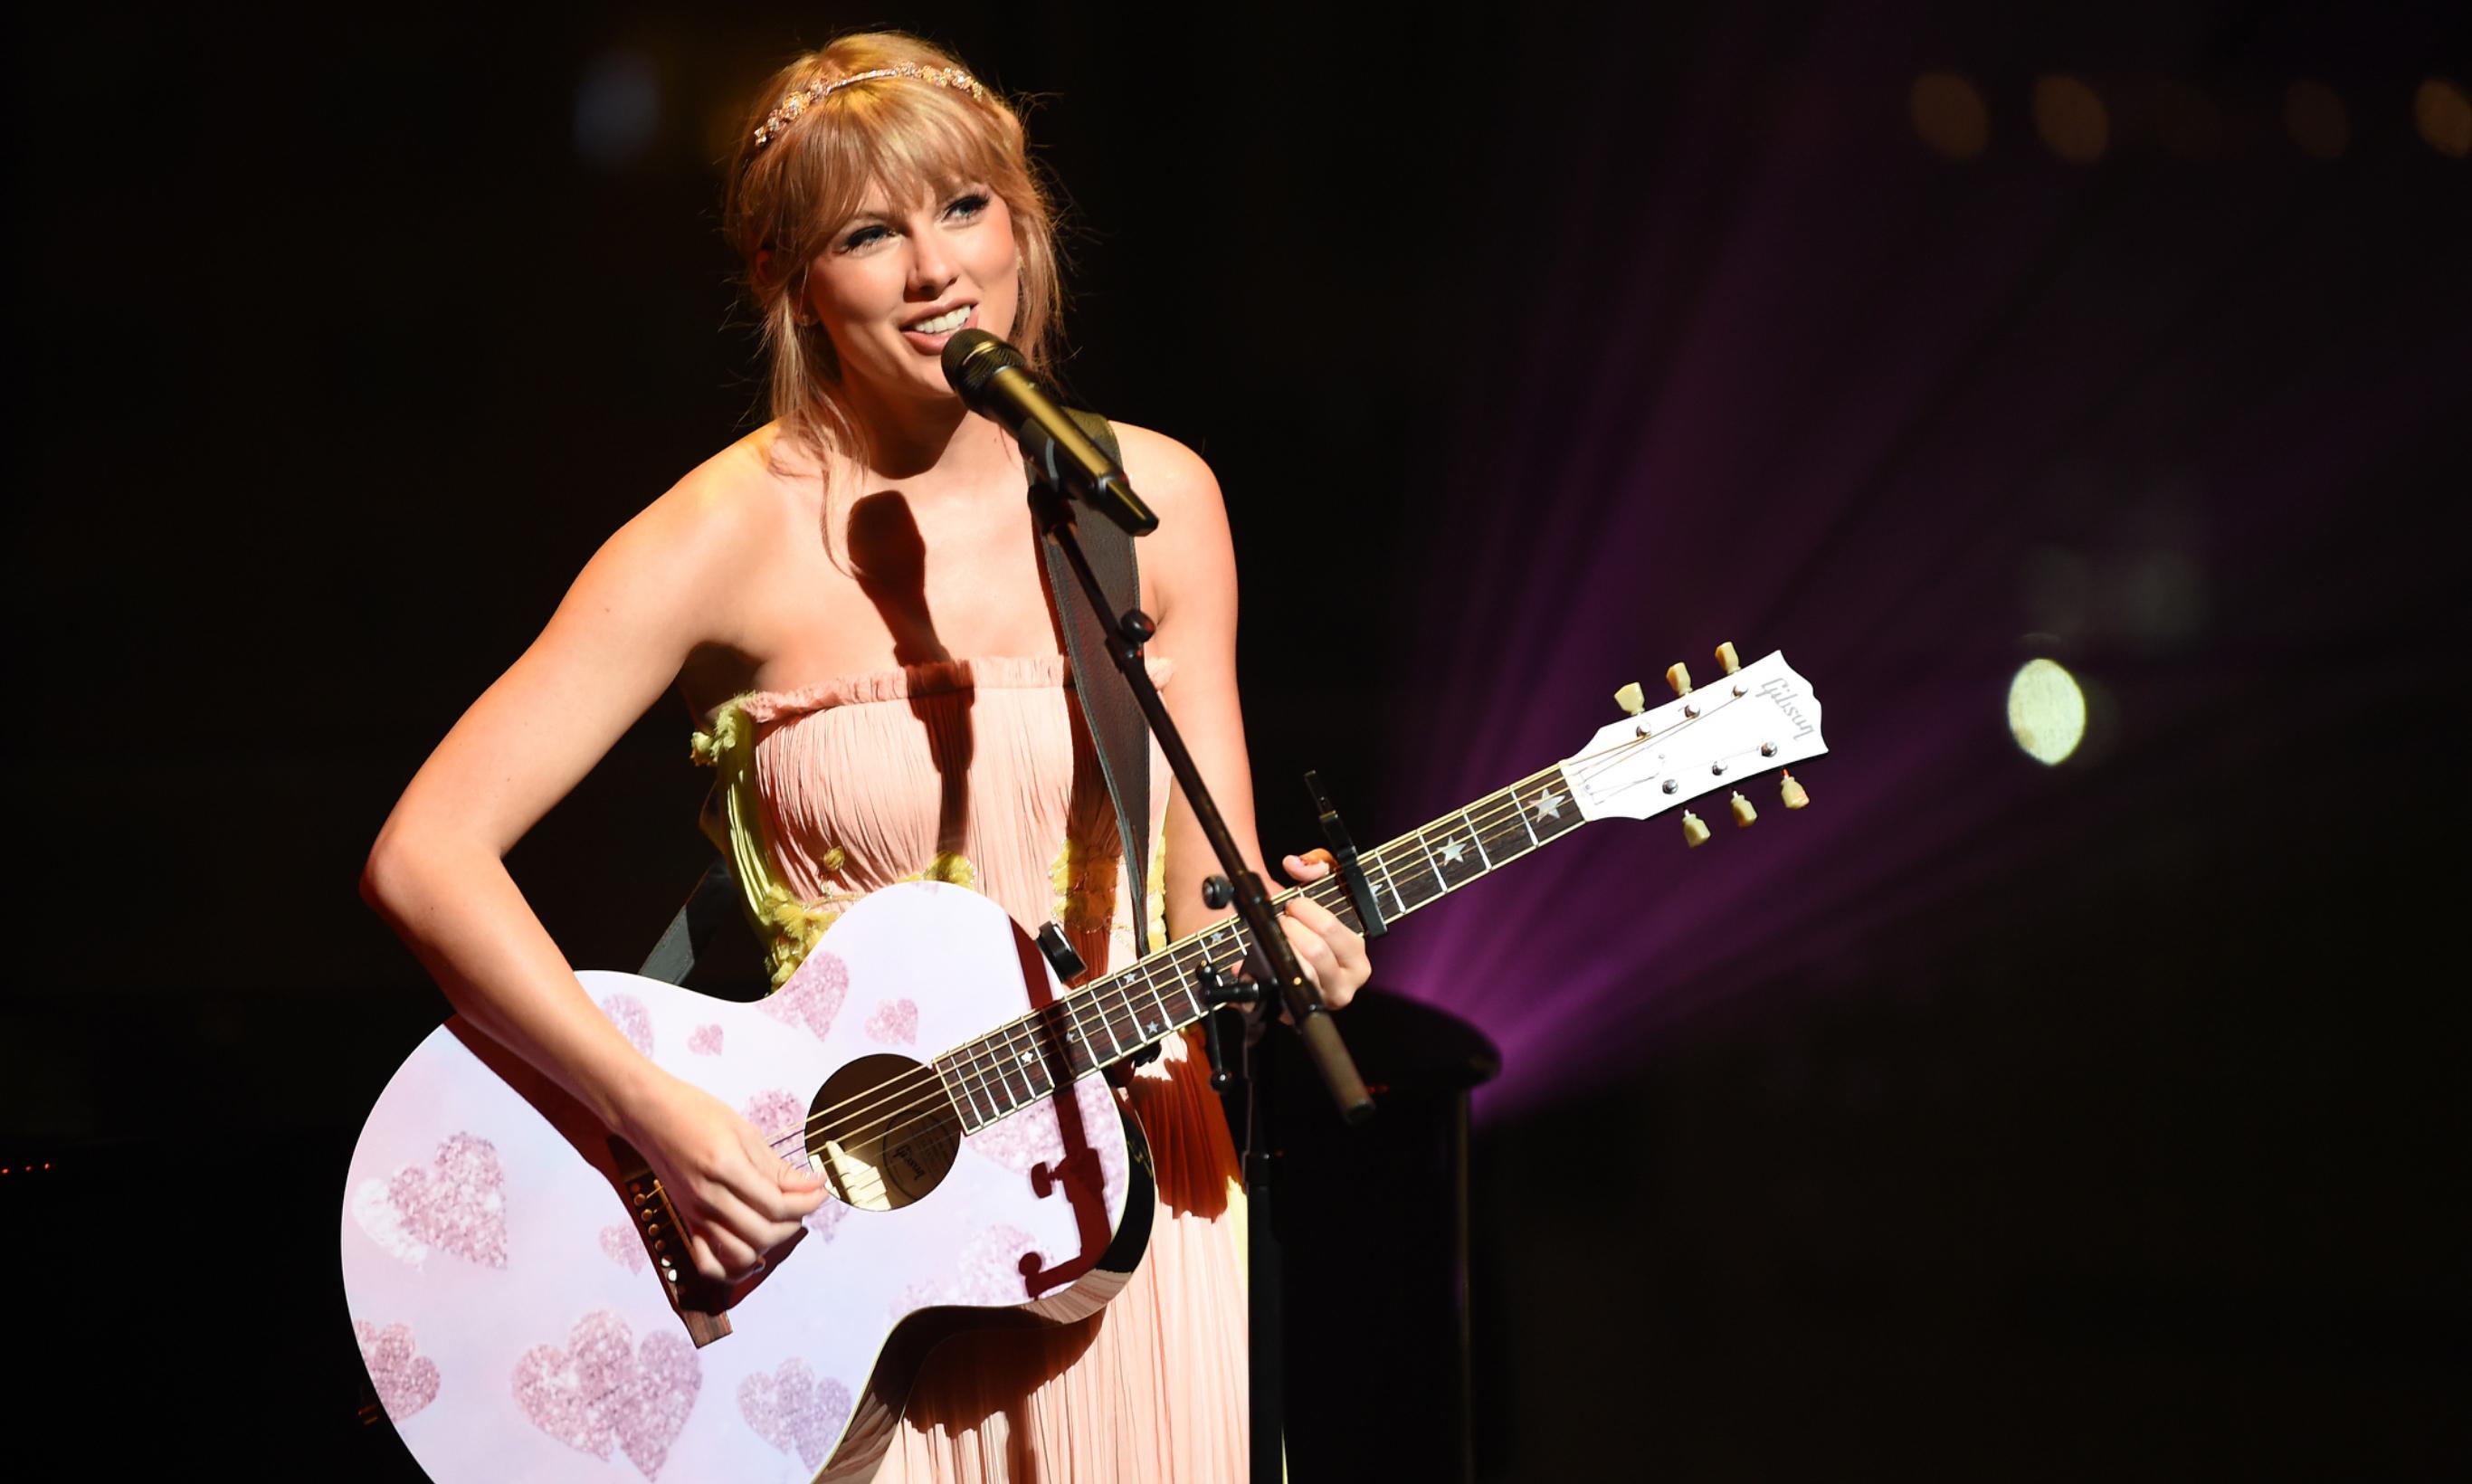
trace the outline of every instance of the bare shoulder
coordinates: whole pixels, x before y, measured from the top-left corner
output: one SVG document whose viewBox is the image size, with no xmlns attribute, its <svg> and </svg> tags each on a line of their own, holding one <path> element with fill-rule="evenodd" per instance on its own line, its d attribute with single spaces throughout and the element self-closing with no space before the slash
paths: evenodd
<svg viewBox="0 0 2472 1484">
<path fill-rule="evenodd" d="M 1159 517 L 1159 530 L 1140 543 L 1142 568 L 1156 616 L 1164 626 L 1180 611 L 1215 629 L 1224 622 L 1232 623 L 1235 575 L 1232 542 L 1222 489 L 1208 465 L 1190 448 L 1170 436 L 1132 424 L 1115 423 L 1125 469 L 1138 492 Z"/>
<path fill-rule="evenodd" d="M 1160 513 L 1164 526 L 1171 511 L 1190 515 L 1203 515 L 1217 521 L 1223 494 L 1210 467 L 1193 450 L 1171 436 L 1130 423 L 1113 422 L 1126 470 L 1137 491 Z"/>
<path fill-rule="evenodd" d="M 785 522 L 796 518 L 794 495 L 772 457 L 769 427 L 731 443 L 687 473 L 619 530 L 609 545 L 627 556 L 662 561 L 677 572 L 692 572 L 708 566 L 725 571 L 772 546 Z"/>
</svg>

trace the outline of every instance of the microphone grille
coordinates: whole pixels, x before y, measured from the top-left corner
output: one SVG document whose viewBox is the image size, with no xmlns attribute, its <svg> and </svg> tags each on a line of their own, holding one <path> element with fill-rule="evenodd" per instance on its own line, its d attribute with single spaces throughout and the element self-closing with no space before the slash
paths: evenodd
<svg viewBox="0 0 2472 1484">
<path fill-rule="evenodd" d="M 941 351 L 940 364 L 947 382 L 963 400 L 974 404 L 978 395 L 993 376 L 1007 368 L 1026 368 L 1027 362 L 1015 348 L 989 332 L 974 327 L 954 334 Z"/>
</svg>

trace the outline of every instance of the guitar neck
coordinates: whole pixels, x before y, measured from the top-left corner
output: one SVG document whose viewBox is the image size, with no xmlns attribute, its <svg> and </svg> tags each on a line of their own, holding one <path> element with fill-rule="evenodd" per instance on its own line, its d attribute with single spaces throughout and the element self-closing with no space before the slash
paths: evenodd
<svg viewBox="0 0 2472 1484">
<path fill-rule="evenodd" d="M 1204 969 L 1240 967 L 1249 956 L 1251 939 L 1239 919 L 1229 918 L 1163 948 L 1049 1005 L 936 1059 L 936 1067 L 971 1133 L 1204 1017 L 1201 978 Z M 1360 865 L 1375 907 L 1386 922 L 1401 918 L 1569 832 L 1584 822 L 1559 763 L 1361 854 Z M 1335 874 L 1274 897 L 1273 905 L 1302 894 L 1361 932 L 1363 918 L 1344 879 Z"/>
</svg>

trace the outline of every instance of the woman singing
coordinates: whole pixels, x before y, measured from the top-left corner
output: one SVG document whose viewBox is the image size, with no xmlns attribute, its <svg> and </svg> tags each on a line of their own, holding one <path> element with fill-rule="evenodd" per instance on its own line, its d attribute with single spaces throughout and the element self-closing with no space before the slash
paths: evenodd
<svg viewBox="0 0 2472 1484">
<path fill-rule="evenodd" d="M 697 720 L 697 755 L 722 771 L 710 825 L 730 849 L 780 983 L 847 905 L 900 880 L 958 881 L 995 900 L 1027 931 L 1058 920 L 1094 972 L 1129 962 L 1137 938 L 1111 804 L 1087 753 L 1043 581 L 1018 447 L 948 390 L 939 357 L 951 334 L 978 326 L 1037 359 L 1054 335 L 1058 281 L 1050 213 L 1014 111 L 948 56 L 905 36 L 858 34 L 796 60 L 765 84 L 741 136 L 725 214 L 769 348 L 772 420 L 715 455 L 621 528 L 590 560 L 535 642 L 464 714 L 409 785 L 370 852 L 364 892 L 422 959 L 465 1018 L 552 1079 L 642 1155 L 673 1198 L 698 1272 L 725 1282 L 756 1271 L 826 1198 L 820 1178 L 782 1161 L 748 1118 L 649 1061 L 589 997 L 503 867 L 502 856 L 673 685 Z M 1247 1463 L 1245 1322 L 1238 1166 L 1200 1057 L 1175 1037 L 1119 1095 L 1140 1118 L 1155 1155 L 1160 1202 L 1147 1254 L 1127 1288 L 1098 1316 L 1068 1327 L 980 1332 L 946 1343 L 928 1360 L 891 1445 L 882 1478 L 1238 1479 Z M 1119 423 L 1123 466 L 1162 520 L 1140 547 L 1141 606 L 1156 619 L 1151 670 L 1236 837 L 1252 850 L 1252 802 L 1234 663 L 1236 576 L 1222 498 L 1209 468 L 1174 439 Z M 1206 924 L 1200 885 L 1216 867 L 1193 812 L 1155 768 L 1166 939 Z M 1282 924 L 1329 1002 L 1342 1004 L 1368 976 L 1362 940 L 1300 897 Z M 1289 856 L 1292 878 L 1319 877 L 1328 863 Z"/>
</svg>

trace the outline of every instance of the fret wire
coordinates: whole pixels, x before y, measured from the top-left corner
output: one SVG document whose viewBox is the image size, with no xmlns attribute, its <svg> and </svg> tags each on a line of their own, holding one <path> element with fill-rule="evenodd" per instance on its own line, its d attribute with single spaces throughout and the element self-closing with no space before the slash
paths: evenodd
<svg viewBox="0 0 2472 1484">
<path fill-rule="evenodd" d="M 939 1077 L 944 1083 L 948 1098 L 952 1098 L 962 1110 L 965 1125 L 977 1112 L 974 1107 L 963 1102 L 963 1097 L 956 1093 L 953 1078 L 946 1068 L 950 1059 L 949 1055 L 931 1063 Z"/>
<path fill-rule="evenodd" d="M 1489 872 L 1492 868 L 1490 857 L 1485 849 L 1482 832 L 1471 819 L 1467 809 L 1462 809 L 1460 813 L 1460 820 L 1468 826 L 1472 843 L 1479 852 L 1481 862 L 1485 870 Z"/>
<path fill-rule="evenodd" d="M 1022 1051 L 1017 1059 L 1026 1085 L 1032 1089 L 1034 1096 L 1044 1097 L 1053 1092 L 1053 1073 L 1044 1052 L 1046 1048 L 1042 1039 L 1036 1034 L 1034 1024 L 1024 1028 Z"/>
<path fill-rule="evenodd" d="M 986 1064 L 985 1073 L 990 1084 L 991 1091 L 1004 1106 L 1005 1115 L 1017 1111 L 1022 1104 L 1022 1099 L 1009 1077 L 1003 1047 L 1010 1033 L 1010 1027 L 1007 1026 L 982 1040 L 982 1053 Z"/>
<path fill-rule="evenodd" d="M 1139 1048 L 1143 1043 L 1139 1036 L 1139 1017 L 1132 1005 L 1129 983 L 1132 975 L 1130 969 L 1109 980 L 1116 1001 L 1116 1008 L 1108 1011 L 1109 1039 L 1118 1045 L 1120 1058 Z M 1123 1015 L 1129 1034 L 1119 1033 L 1115 1028 L 1115 1015 L 1119 1009 Z"/>
<path fill-rule="evenodd" d="M 1407 837 L 1406 843 L 1416 846 L 1420 854 L 1422 853 L 1421 831 L 1419 831 L 1417 836 Z M 1438 898 L 1442 893 L 1438 891 L 1432 896 L 1426 897 L 1416 904 L 1416 908 L 1420 908 Z M 1430 872 L 1430 864 L 1428 863 L 1422 869 Z M 1412 876 L 1412 885 L 1416 883 Z M 1402 900 L 1404 905 L 1405 900 L 1403 897 Z"/>
<path fill-rule="evenodd" d="M 1145 964 L 1136 966 L 1152 1006 L 1152 1018 L 1142 1026 L 1147 1042 L 1158 1040 L 1168 1033 L 1168 1023 L 1172 1017 L 1149 968 Z"/>
<path fill-rule="evenodd" d="M 1075 1001 L 1069 996 L 1058 1001 L 1045 1011 L 1051 1022 L 1061 1026 L 1057 1035 L 1065 1067 L 1077 1080 L 1087 1068 L 1079 1065 L 1086 1057 L 1086 1036 L 1080 1024 Z"/>
<path fill-rule="evenodd" d="M 1053 1008 L 1051 1018 L 1061 1022 L 1065 1029 L 1059 1034 L 1064 1068 L 1075 1081 L 1095 1067 L 1095 1053 L 1088 1045 L 1086 1030 L 1080 1024 L 1078 1003 L 1068 998 L 1060 1001 Z"/>
<path fill-rule="evenodd" d="M 1053 1079 L 1042 1052 L 1043 1048 L 1034 1029 L 1034 1023 L 1023 1025 L 1020 1037 L 1020 1051 L 1013 1062 L 1034 1097 L 1044 1097 L 1053 1091 Z M 1041 1087 L 1042 1079 L 1051 1085 Z"/>
<path fill-rule="evenodd" d="M 1003 1032 L 1000 1028 L 974 1041 L 974 1059 L 977 1065 L 976 1073 L 999 1119 L 1012 1111 L 1008 1090 L 1003 1084 L 1000 1064 L 992 1048 Z"/>
<path fill-rule="evenodd" d="M 1182 1024 L 1193 1023 L 1208 1014 L 1210 1010 L 1202 1001 L 1194 978 L 1178 970 L 1171 961 L 1167 967 L 1171 969 L 1170 982 L 1176 997 L 1169 1017 Z"/>
<path fill-rule="evenodd" d="M 1081 1047 L 1088 1065 L 1078 1069 L 1077 1075 L 1084 1075 L 1104 1065 L 1100 1050 L 1091 1035 L 1090 1028 L 1084 1011 L 1090 1007 L 1090 997 L 1085 993 L 1077 992 L 1068 1002 L 1072 1007 L 1072 1017 L 1076 1030 L 1076 1044 Z M 1100 1018 L 1100 1029 L 1105 1030 L 1104 1014 Z"/>
<path fill-rule="evenodd" d="M 1381 873 L 1384 888 L 1390 892 L 1393 916 L 1405 916 L 1406 912 L 1388 865 L 1377 851 L 1373 857 L 1374 866 Z"/>
<path fill-rule="evenodd" d="M 1110 1054 L 1107 1059 L 1111 1062 L 1122 1059 L 1125 1053 L 1122 1045 L 1115 1036 L 1108 1020 L 1104 1003 L 1100 1002 L 1098 996 L 1121 975 L 1112 975 L 1091 988 L 1089 997 L 1098 1013 L 1100 1028 L 1106 1033 L 1110 1043 Z"/>
<path fill-rule="evenodd" d="M 975 1099 L 984 1108 L 983 1123 L 991 1123 L 1002 1116 L 998 1089 L 991 1086 L 986 1075 L 983 1041 L 972 1042 L 970 1065 L 968 1072 Z"/>
<path fill-rule="evenodd" d="M 1055 1049 L 1057 1039 L 1049 1013 L 1053 1005 L 1034 1011 L 1025 1032 L 1025 1055 L 1030 1059 L 1023 1064 L 1026 1068 L 1043 1077 L 1050 1085 L 1041 1094 L 1052 1091 L 1055 1079 Z"/>
<path fill-rule="evenodd" d="M 1154 1039 L 1170 1034 L 1176 1020 L 1176 1016 L 1159 985 L 1156 975 L 1157 966 L 1153 963 L 1146 962 L 1138 967 L 1153 1007 L 1153 1019 L 1151 1024 L 1156 1028 L 1151 1032 Z"/>
<path fill-rule="evenodd" d="M 1017 1111 L 1027 1101 L 1026 1092 L 1016 1083 L 1009 1047 L 1016 1030 L 1017 1023 L 1008 1025 L 987 1041 L 987 1054 L 990 1072 L 1009 1104 L 1008 1113 Z"/>
<path fill-rule="evenodd" d="M 1016 1109 L 1026 1105 L 1035 1094 L 1019 1069 L 1019 1063 L 1013 1051 L 1013 1044 L 1020 1033 L 1020 1021 L 1007 1027 L 998 1044 L 996 1058 L 1002 1079 L 1008 1093 L 1014 1097 Z"/>
<path fill-rule="evenodd" d="M 1129 965 L 1127 1003 L 1138 1045 L 1147 1046 L 1153 1039 L 1150 1026 L 1155 1007 L 1155 996 L 1152 991 L 1144 965 Z M 1144 1006 L 1145 998 L 1153 1002 L 1149 1009 Z"/>
<path fill-rule="evenodd" d="M 962 1048 L 963 1058 L 957 1065 L 962 1066 L 964 1078 L 971 1089 L 975 1102 L 983 1107 L 983 1123 L 991 1123 L 1001 1114 L 997 1108 L 998 1100 L 993 1089 L 988 1085 L 984 1065 L 986 1038 L 982 1037 L 967 1043 Z"/>
</svg>

